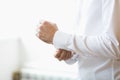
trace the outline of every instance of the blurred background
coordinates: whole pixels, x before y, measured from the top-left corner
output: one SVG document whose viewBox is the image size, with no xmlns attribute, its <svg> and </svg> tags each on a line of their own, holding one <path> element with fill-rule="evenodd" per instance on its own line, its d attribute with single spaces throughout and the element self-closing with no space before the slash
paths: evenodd
<svg viewBox="0 0 120 80">
<path fill-rule="evenodd" d="M 39 25 L 40 20 L 44 19 L 45 20 L 51 21 L 56 23 L 61 31 L 64 31 L 68 33 L 74 33 L 75 17 L 75 11 L 76 7 L 75 0 L 0 0 L 0 80 L 13 80 L 14 77 L 14 80 L 53 80 L 73 80 L 76 78 L 77 74 L 77 64 L 71 65 L 67 65 L 64 61 L 60 62 L 56 59 L 54 57 L 54 53 L 56 50 L 53 45 L 49 45 L 43 42 L 36 37 L 36 29 Z"/>
</svg>

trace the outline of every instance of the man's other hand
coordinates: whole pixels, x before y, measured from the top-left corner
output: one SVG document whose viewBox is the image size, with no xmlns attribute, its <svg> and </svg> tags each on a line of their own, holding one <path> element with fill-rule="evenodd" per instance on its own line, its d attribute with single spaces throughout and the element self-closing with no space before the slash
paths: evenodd
<svg viewBox="0 0 120 80">
<path fill-rule="evenodd" d="M 38 38 L 45 42 L 51 44 L 53 43 L 53 38 L 55 33 L 58 29 L 56 25 L 56 24 L 46 21 L 42 21 L 40 24 L 39 29 L 38 35 L 36 36 L 40 37 Z"/>
<path fill-rule="evenodd" d="M 62 60 L 66 60 L 72 57 L 72 53 L 73 52 L 62 49 L 59 49 L 56 51 L 55 58 L 57 58 L 60 62 Z"/>
</svg>

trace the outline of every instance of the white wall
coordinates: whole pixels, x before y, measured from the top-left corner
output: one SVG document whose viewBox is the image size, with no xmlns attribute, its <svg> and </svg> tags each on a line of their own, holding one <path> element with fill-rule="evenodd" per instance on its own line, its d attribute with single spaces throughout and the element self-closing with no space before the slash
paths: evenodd
<svg viewBox="0 0 120 80">
<path fill-rule="evenodd" d="M 8 39 L 0 39 L 0 80 L 12 80 L 12 72 L 17 69 L 19 68 L 19 59 L 20 61 L 19 56 L 19 48 L 20 50 L 19 45 L 20 39 L 16 38 L 10 38 Z"/>
</svg>

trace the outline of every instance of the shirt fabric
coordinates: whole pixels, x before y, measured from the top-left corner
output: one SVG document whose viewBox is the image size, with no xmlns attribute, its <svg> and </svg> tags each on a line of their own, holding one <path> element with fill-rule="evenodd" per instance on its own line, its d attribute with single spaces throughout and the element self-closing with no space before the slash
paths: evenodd
<svg viewBox="0 0 120 80">
<path fill-rule="evenodd" d="M 54 36 L 53 43 L 56 48 L 59 48 L 72 51 L 76 53 L 72 58 L 66 61 L 68 64 L 72 64 L 78 61 L 79 69 L 79 80 L 120 80 L 120 44 L 119 46 L 120 40 L 120 0 L 78 0 L 79 5 L 78 8 L 79 10 L 77 20 L 78 23 L 77 26 L 78 29 L 77 34 L 71 34 L 65 33 L 61 31 L 57 31 Z M 79 31 L 81 27 L 84 27 L 84 34 L 80 35 L 79 33 L 81 33 Z"/>
</svg>

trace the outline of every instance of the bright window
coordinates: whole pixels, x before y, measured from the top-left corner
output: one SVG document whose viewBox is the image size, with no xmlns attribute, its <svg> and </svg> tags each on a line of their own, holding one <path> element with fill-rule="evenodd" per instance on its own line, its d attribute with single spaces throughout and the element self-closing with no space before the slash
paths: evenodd
<svg viewBox="0 0 120 80">
<path fill-rule="evenodd" d="M 76 64 L 74 65 L 68 65 L 63 62 L 60 62 L 56 59 L 54 57 L 55 48 L 51 45 L 46 44 L 41 41 L 35 36 L 36 32 L 36 29 L 38 25 L 40 20 L 43 19 L 51 21 L 57 23 L 59 29 L 68 33 L 73 33 L 74 29 L 74 25 L 75 15 L 74 11 L 75 9 L 75 4 L 74 0 L 1 0 L 0 3 L 0 36 L 3 37 L 17 36 L 21 36 L 23 40 L 26 53 L 22 54 L 21 60 L 24 67 L 38 68 L 45 69 L 54 70 L 70 72 L 77 72 L 77 68 Z"/>
</svg>

